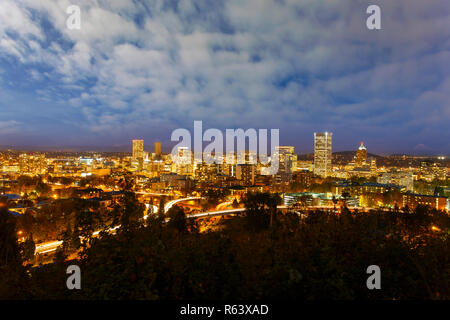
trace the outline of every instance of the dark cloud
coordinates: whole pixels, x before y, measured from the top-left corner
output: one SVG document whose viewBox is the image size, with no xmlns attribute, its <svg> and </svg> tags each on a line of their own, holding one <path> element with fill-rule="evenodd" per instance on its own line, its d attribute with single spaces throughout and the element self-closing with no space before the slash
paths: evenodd
<svg viewBox="0 0 450 320">
<path fill-rule="evenodd" d="M 317 130 L 333 130 L 337 149 L 351 147 L 363 139 L 375 152 L 416 152 L 415 146 L 421 143 L 438 152 L 449 153 L 449 78 L 450 29 L 448 0 L 350 1 L 318 0 L 297 0 L 159 1 L 79 1 L 82 11 L 82 30 L 72 31 L 65 27 L 67 1 L 4 0 L 0 8 L 0 90 L 11 99 L 0 102 L 0 119 L 7 131 L 16 130 L 16 138 L 9 136 L 8 140 L 22 141 L 22 127 L 45 141 L 47 136 L 53 136 L 51 143 L 63 144 L 71 142 L 111 145 L 125 143 L 135 136 L 169 138 L 172 129 L 182 126 L 191 128 L 194 120 L 204 120 L 205 126 L 223 128 L 281 128 L 281 139 L 303 151 L 312 150 L 312 133 Z M 366 9 L 369 4 L 379 4 L 382 11 L 382 30 L 372 32 L 365 27 Z M 62 133 L 55 138 L 54 130 Z M 19 115 L 15 110 L 27 110 Z"/>
</svg>

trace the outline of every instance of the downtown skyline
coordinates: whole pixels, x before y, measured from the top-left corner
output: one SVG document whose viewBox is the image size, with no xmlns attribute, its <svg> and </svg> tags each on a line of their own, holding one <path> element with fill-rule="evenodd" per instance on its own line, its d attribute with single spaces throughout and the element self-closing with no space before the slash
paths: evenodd
<svg viewBox="0 0 450 320">
<path fill-rule="evenodd" d="M 280 144 L 295 146 L 297 153 L 312 153 L 314 132 L 333 131 L 333 151 L 355 150 L 362 140 L 371 152 L 377 154 L 450 154 L 449 107 L 450 78 L 449 65 L 449 20 L 444 9 L 446 1 L 377 1 L 382 11 L 382 29 L 375 31 L 365 28 L 367 2 L 297 1 L 230 1 L 197 5 L 192 1 L 113 1 L 76 1 L 81 8 L 81 30 L 69 30 L 66 26 L 68 1 L 5 0 L 0 9 L 0 146 L 48 148 L 102 147 L 127 151 L 131 140 L 139 137 L 150 143 L 161 141 L 167 150 L 171 132 L 178 128 L 192 129 L 193 120 L 203 120 L 205 127 L 222 129 L 280 128 Z"/>
</svg>

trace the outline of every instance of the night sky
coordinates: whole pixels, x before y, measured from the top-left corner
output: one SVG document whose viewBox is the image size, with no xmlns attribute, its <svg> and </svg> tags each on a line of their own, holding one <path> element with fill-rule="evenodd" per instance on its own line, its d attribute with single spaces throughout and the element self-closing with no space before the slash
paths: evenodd
<svg viewBox="0 0 450 320">
<path fill-rule="evenodd" d="M 354 150 L 363 140 L 371 153 L 450 154 L 450 0 L 388 0 L 384 1 L 330 0 L 238 0 L 222 1 L 188 0 L 184 1 L 142 0 L 0 0 L 0 145 L 31 146 L 127 146 L 132 138 L 144 138 L 149 145 L 158 139 L 167 145 L 172 129 L 181 128 L 193 129 L 193 120 L 203 120 L 203 128 L 280 128 L 281 144 L 295 146 L 298 153 L 313 151 L 313 131 L 333 131 L 333 151 Z M 67 7 L 72 4 L 81 6 L 81 30 L 70 30 L 66 27 Z M 366 8 L 372 4 L 380 5 L 382 30 L 368 30 Z"/>
</svg>

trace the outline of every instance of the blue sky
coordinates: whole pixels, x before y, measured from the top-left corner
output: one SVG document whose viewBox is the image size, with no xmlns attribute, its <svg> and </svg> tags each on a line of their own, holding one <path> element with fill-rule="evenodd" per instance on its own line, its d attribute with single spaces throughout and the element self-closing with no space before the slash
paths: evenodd
<svg viewBox="0 0 450 320">
<path fill-rule="evenodd" d="M 295 146 L 300 153 L 313 151 L 313 131 L 333 131 L 334 150 L 353 150 L 363 139 L 370 152 L 382 154 L 397 153 L 429 153 L 450 154 L 450 3 L 446 0 L 388 0 L 384 1 L 332 0 L 227 0 L 221 1 L 191 0 L 107 0 L 2 0 L 0 4 L 0 145 L 35 146 L 110 146 L 127 145 L 132 138 L 144 138 L 149 145 L 156 139 L 168 143 L 172 130 L 179 128 L 193 129 L 193 120 L 203 120 L 203 128 L 280 128 L 281 143 Z M 382 14 L 382 30 L 372 31 L 366 28 L 366 8 L 371 4 L 380 5 Z M 66 8 L 73 4 L 81 7 L 81 30 L 68 30 Z"/>
</svg>

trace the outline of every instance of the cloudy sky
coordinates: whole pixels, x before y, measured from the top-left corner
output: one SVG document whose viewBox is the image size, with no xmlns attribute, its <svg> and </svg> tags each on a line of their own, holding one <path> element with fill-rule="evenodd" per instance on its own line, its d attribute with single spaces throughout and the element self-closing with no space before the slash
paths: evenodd
<svg viewBox="0 0 450 320">
<path fill-rule="evenodd" d="M 248 0 L 4 0 L 0 0 L 0 145 L 34 146 L 126 146 L 132 138 L 143 137 L 149 145 L 156 140 L 169 141 L 172 130 L 179 128 L 192 129 L 194 120 L 203 120 L 203 128 L 279 128 L 282 144 L 294 145 L 299 153 L 313 151 L 313 132 L 329 130 L 334 134 L 334 151 L 355 149 L 363 139 L 370 152 L 385 154 L 396 152 L 450 154 L 450 2 L 446 0 Z M 381 6 L 382 30 L 366 29 L 367 8 L 371 3 Z M 81 30 L 68 30 L 66 9 L 73 4 L 81 7 Z"/>
</svg>

